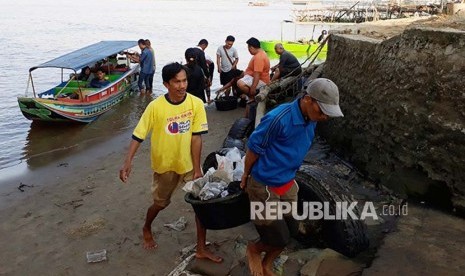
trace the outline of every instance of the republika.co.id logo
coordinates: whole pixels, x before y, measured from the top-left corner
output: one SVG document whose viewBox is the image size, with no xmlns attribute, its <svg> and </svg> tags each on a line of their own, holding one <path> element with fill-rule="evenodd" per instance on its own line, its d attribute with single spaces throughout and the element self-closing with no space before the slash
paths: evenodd
<svg viewBox="0 0 465 276">
<path fill-rule="evenodd" d="M 391 216 L 408 215 L 408 205 L 385 205 L 381 206 L 381 212 L 378 214 L 373 202 L 368 201 L 364 203 L 360 213 L 357 209 L 358 202 L 336 202 L 331 205 L 329 202 L 302 202 L 301 211 L 299 211 L 299 204 L 296 202 L 258 202 L 250 201 L 250 216 L 251 220 L 274 220 L 281 219 L 285 216 L 291 215 L 296 220 L 345 220 L 349 219 L 356 220 L 364 220 L 368 218 L 375 220 L 379 220 L 379 215 L 384 216 Z"/>
</svg>

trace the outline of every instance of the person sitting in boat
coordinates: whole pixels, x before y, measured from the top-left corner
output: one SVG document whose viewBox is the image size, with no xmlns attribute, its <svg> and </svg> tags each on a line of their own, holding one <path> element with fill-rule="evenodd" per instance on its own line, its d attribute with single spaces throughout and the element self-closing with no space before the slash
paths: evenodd
<svg viewBox="0 0 465 276">
<path fill-rule="evenodd" d="M 95 77 L 91 70 L 89 66 L 87 66 L 82 69 L 80 74 L 78 75 L 77 80 L 84 81 L 91 81 Z"/>
<path fill-rule="evenodd" d="M 317 42 L 320 43 L 324 40 L 327 36 L 328 35 L 326 30 L 322 30 L 322 32 L 320 36 L 318 38 Z"/>
<path fill-rule="evenodd" d="M 116 66 L 116 56 L 111 56 L 102 60 L 100 66 L 99 65 L 97 69 L 100 68 L 105 71 L 103 73 L 110 74 L 112 70 L 113 71 Z"/>
<path fill-rule="evenodd" d="M 92 88 L 102 88 L 109 85 L 110 83 L 111 82 L 106 79 L 105 78 L 105 74 L 102 68 L 98 68 L 96 73 L 96 77 L 93 79 L 92 80 L 89 85 Z"/>
<path fill-rule="evenodd" d="M 282 77 L 291 76 L 297 76 L 302 72 L 301 65 L 295 56 L 291 53 L 285 50 L 281 43 L 277 43 L 274 48 L 276 53 L 280 56 L 279 63 L 271 68 L 273 75 L 271 81 L 277 80 Z"/>
</svg>

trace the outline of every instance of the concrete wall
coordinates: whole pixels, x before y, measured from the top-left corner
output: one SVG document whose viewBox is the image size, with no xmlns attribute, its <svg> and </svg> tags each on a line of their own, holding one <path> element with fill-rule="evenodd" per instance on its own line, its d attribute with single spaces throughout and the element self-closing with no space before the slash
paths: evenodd
<svg viewBox="0 0 465 276">
<path fill-rule="evenodd" d="M 382 41 L 356 35 L 332 35 L 329 45 L 328 56 L 323 76 L 331 79 L 339 86 L 341 95 L 341 106 L 346 116 L 321 125 L 320 130 L 330 143 L 374 178 L 400 192 L 422 195 L 429 194 L 436 198 L 442 195 L 451 198 L 454 206 L 460 208 L 465 207 L 465 47 L 465 32 L 455 30 L 421 29 L 405 30 L 401 35 Z"/>
<path fill-rule="evenodd" d="M 465 15 L 465 4 L 463 3 L 447 3 L 447 14 L 450 15 Z"/>
</svg>

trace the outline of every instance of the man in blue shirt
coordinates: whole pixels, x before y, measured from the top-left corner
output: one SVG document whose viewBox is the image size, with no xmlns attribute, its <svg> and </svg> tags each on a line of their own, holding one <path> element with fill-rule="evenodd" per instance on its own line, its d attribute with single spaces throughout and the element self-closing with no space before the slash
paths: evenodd
<svg viewBox="0 0 465 276">
<path fill-rule="evenodd" d="M 326 121 L 330 117 L 343 117 L 342 111 L 339 106 L 339 92 L 337 86 L 329 79 L 320 78 L 312 81 L 308 87 L 305 95 L 289 104 L 283 104 L 266 114 L 248 140 L 248 148 L 245 159 L 245 166 L 240 188 L 246 188 L 251 203 L 280 202 L 297 202 L 298 185 L 294 180 L 295 175 L 312 144 L 316 125 L 318 121 Z M 259 242 L 250 242 L 247 248 L 247 254 L 251 275 L 273 275 L 272 266 L 274 259 L 279 256 L 293 234 L 292 219 L 285 215 L 284 219 L 272 220 L 257 219 L 253 220 L 260 237 Z M 262 210 L 261 215 L 265 218 L 266 210 Z M 264 258 L 260 257 L 262 252 L 266 252 Z"/>
<path fill-rule="evenodd" d="M 99 68 L 96 73 L 96 77 L 92 79 L 89 85 L 92 88 L 102 88 L 109 85 L 110 83 L 111 82 L 105 79 L 105 74 L 103 71 L 103 69 Z"/>
<path fill-rule="evenodd" d="M 140 64 L 140 70 L 138 82 L 138 86 L 141 93 L 145 93 L 146 90 L 150 94 L 152 91 L 152 84 L 149 79 L 154 71 L 154 57 L 152 51 L 148 48 L 144 39 L 138 39 L 138 45 L 141 50 L 140 56 L 129 55 L 130 59 Z M 145 85 L 145 91 L 144 89 L 143 82 Z"/>
</svg>

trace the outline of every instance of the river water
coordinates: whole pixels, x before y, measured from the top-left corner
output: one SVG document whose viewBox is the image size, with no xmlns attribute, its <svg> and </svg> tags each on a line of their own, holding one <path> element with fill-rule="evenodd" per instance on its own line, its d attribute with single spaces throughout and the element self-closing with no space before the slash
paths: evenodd
<svg viewBox="0 0 465 276">
<path fill-rule="evenodd" d="M 222 45 L 227 35 L 232 34 L 237 38 L 234 46 L 238 49 L 240 58 L 239 67 L 244 69 L 251 56 L 247 50 L 245 41 L 252 36 L 262 39 L 279 39 L 281 35 L 281 22 L 292 18 L 292 6 L 289 1 L 276 1 L 265 7 L 256 7 L 248 6 L 248 1 L 227 1 L 209 0 L 199 1 L 111 0 L 88 1 L 16 0 L 3 2 L 0 11 L 0 44 L 4 50 L 3 60 L 0 64 L 0 92 L 2 96 L 0 103 L 0 179 L 2 175 L 2 169 L 26 162 L 28 166 L 41 166 L 30 162 L 31 158 L 59 151 L 70 152 L 82 143 L 92 144 L 93 140 L 104 140 L 134 127 L 141 113 L 152 98 L 134 95 L 89 125 L 54 125 L 32 122 L 24 118 L 19 109 L 16 98 L 25 94 L 29 68 L 69 52 L 103 40 L 137 40 L 142 37 L 150 39 L 155 50 L 158 68 L 154 80 L 154 95 L 164 93 L 161 78 L 161 69 L 163 65 L 173 61 L 181 62 L 186 48 L 194 46 L 201 38 L 205 38 L 211 43 L 205 52 L 214 58 L 217 47 Z M 37 90 L 41 91 L 59 83 L 59 70 L 34 70 L 34 79 Z M 284 39 L 293 39 L 295 34 L 294 27 L 284 25 Z M 297 38 L 308 36 L 308 30 L 297 28 Z M 219 87 L 219 77 L 215 74 L 214 89 Z M 42 163 L 48 158 L 40 158 Z"/>
</svg>

